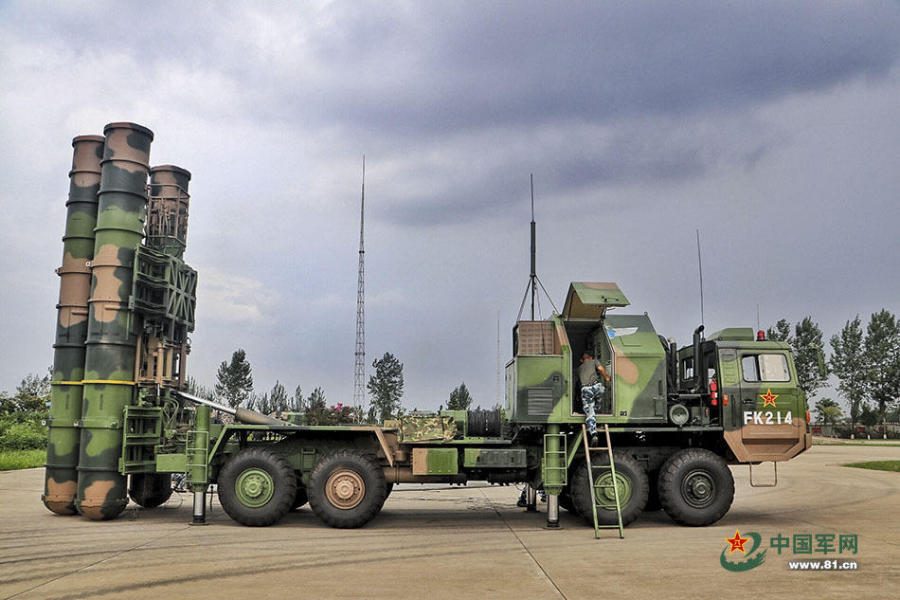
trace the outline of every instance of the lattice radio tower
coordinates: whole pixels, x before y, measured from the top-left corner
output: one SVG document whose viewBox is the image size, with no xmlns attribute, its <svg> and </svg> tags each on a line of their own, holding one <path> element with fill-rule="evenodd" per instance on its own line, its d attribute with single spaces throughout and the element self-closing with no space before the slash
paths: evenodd
<svg viewBox="0 0 900 600">
<path fill-rule="evenodd" d="M 354 390 L 353 403 L 361 415 L 366 403 L 365 372 L 365 319 L 364 296 L 364 259 L 365 255 L 364 244 L 364 213 L 365 191 L 365 156 L 363 156 L 360 225 L 359 259 L 358 272 L 358 286 L 356 332 L 355 361 Z"/>
</svg>

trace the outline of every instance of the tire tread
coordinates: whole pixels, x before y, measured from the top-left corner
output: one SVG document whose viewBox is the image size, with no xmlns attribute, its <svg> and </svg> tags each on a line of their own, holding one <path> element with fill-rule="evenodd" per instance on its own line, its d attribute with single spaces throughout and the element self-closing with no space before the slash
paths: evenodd
<svg viewBox="0 0 900 600">
<path fill-rule="evenodd" d="M 658 491 L 660 503 L 664 511 L 677 523 L 688 526 L 704 526 L 717 522 L 729 511 L 734 495 L 734 481 L 727 464 L 723 458 L 709 450 L 701 448 L 686 448 L 675 453 L 666 461 L 660 470 L 658 481 Z M 705 463 L 725 479 L 721 481 L 717 481 L 717 485 L 724 485 L 724 495 L 717 499 L 711 506 L 700 509 L 688 506 L 682 499 L 680 490 L 681 484 L 679 474 L 692 463 L 700 465 Z"/>
</svg>

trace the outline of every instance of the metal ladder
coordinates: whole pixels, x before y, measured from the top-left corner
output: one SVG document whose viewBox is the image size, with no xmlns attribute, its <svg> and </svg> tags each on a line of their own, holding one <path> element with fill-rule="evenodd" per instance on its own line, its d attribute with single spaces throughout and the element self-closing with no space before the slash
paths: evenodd
<svg viewBox="0 0 900 600">
<path fill-rule="evenodd" d="M 600 539 L 600 529 L 618 528 L 620 540 L 624 538 L 624 529 L 622 519 L 621 505 L 616 481 L 616 473 L 608 425 L 604 423 L 603 428 L 606 442 L 606 446 L 590 447 L 586 426 L 582 423 L 582 436 L 586 459 L 586 467 L 588 471 L 588 477 L 591 484 L 591 495 L 592 511 L 595 534 L 595 539 Z M 604 525 L 599 524 L 597 509 L 598 505 L 597 494 L 609 488 L 613 488 L 618 524 Z M 591 450 L 604 450 L 608 452 L 609 465 L 599 465 L 600 469 L 609 469 L 611 476 L 612 484 L 597 484 L 594 478 L 590 454 Z"/>
</svg>

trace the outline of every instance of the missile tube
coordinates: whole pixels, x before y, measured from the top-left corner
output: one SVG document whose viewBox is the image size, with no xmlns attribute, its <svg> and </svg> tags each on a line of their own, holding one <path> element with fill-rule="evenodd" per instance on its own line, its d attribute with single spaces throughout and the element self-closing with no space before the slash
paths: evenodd
<svg viewBox="0 0 900 600">
<path fill-rule="evenodd" d="M 105 144 L 101 172 L 87 333 L 76 508 L 86 517 L 97 520 L 113 518 L 123 511 L 127 503 L 125 477 L 119 471 L 122 443 L 123 411 L 133 400 L 134 392 L 137 332 L 141 331 L 133 310 L 129 309 L 135 252 L 143 237 L 148 202 L 147 185 L 150 145 L 154 135 L 149 129 L 133 123 L 111 123 L 104 128 Z"/>
<path fill-rule="evenodd" d="M 186 246 L 189 200 L 188 186 L 191 178 L 190 172 L 174 165 L 154 166 L 150 171 L 150 196 L 147 226 L 147 246 L 178 258 L 182 258 Z"/>
<path fill-rule="evenodd" d="M 103 136 L 87 135 L 74 138 L 72 144 L 74 149 L 70 179 L 62 265 L 56 271 L 60 278 L 60 287 L 57 324 L 54 347 L 54 362 L 51 393 L 45 484 L 42 500 L 48 509 L 60 515 L 75 515 L 79 434 L 76 424 L 82 413 L 82 387 L 88 319 L 88 303 L 91 286 L 90 262 L 93 258 L 95 242 L 94 229 L 96 224 L 104 142 Z"/>
</svg>

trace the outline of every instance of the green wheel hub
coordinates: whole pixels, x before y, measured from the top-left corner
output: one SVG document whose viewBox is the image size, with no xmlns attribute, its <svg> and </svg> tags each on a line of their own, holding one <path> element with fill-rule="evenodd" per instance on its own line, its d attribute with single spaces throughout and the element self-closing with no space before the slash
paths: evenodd
<svg viewBox="0 0 900 600">
<path fill-rule="evenodd" d="M 272 499 L 274 492 L 274 481 L 270 474 L 265 470 L 258 468 L 250 468 L 243 471 L 237 478 L 235 482 L 235 490 L 238 500 L 245 506 L 252 508 L 258 508 L 264 506 Z"/>
<path fill-rule="evenodd" d="M 615 511 L 615 492 L 618 491 L 620 507 L 624 508 L 630 500 L 632 495 L 632 487 L 631 480 L 617 471 L 615 479 L 616 483 L 616 491 L 612 486 L 612 475 L 607 469 L 594 479 L 596 487 L 595 492 L 598 508 Z"/>
<path fill-rule="evenodd" d="M 716 487 L 714 479 L 710 473 L 704 469 L 694 469 L 683 478 L 681 486 L 681 495 L 685 502 L 692 507 L 697 508 L 704 508 L 713 503 L 716 498 Z"/>
</svg>

